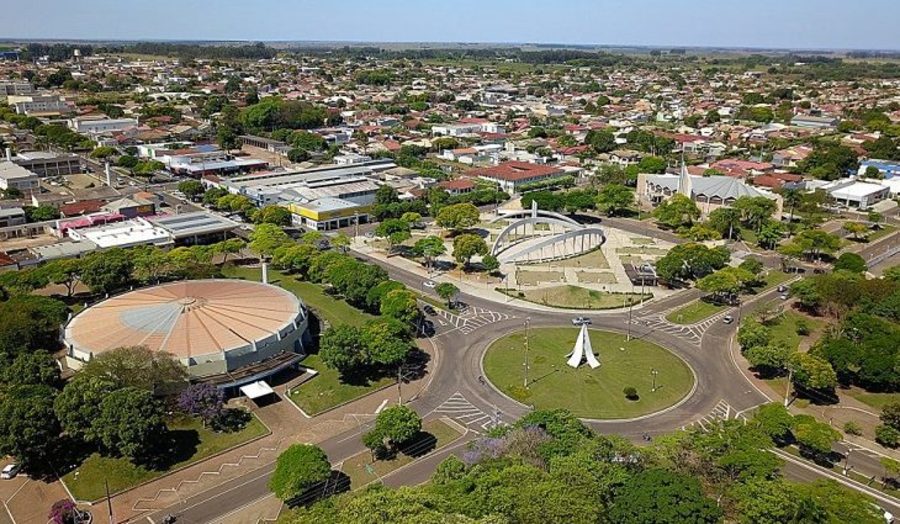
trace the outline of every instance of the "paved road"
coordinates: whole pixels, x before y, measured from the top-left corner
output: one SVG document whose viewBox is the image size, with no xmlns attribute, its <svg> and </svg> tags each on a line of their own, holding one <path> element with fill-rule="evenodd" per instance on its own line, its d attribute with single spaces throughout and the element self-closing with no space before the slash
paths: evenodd
<svg viewBox="0 0 900 524">
<path fill-rule="evenodd" d="M 497 303 L 462 293 L 459 298 L 466 308 L 458 314 L 438 313 L 430 318 L 436 331 L 432 340 L 442 356 L 428 390 L 409 404 L 425 418 L 449 417 L 468 429 L 467 434 L 454 444 L 405 468 L 402 473 L 384 478 L 384 483 L 391 486 L 416 484 L 427 481 L 437 464 L 451 453 L 461 453 L 465 443 L 498 422 L 513 422 L 530 409 L 502 395 L 481 380 L 481 358 L 488 345 L 499 337 L 523 328 L 527 318 L 531 327 L 569 325 L 572 314 L 531 310 L 514 305 Z M 703 425 L 715 418 L 732 418 L 768 400 L 749 381 L 735 364 L 729 347 L 738 323 L 725 324 L 719 320 L 724 312 L 685 331 L 667 330 L 652 322 L 668 311 L 697 298 L 698 291 L 687 291 L 633 312 L 630 325 L 627 311 L 592 315 L 594 328 L 622 332 L 630 331 L 632 335 L 667 347 L 689 364 L 696 376 L 696 387 L 682 403 L 660 414 L 637 420 L 588 422 L 599 432 L 619 434 L 638 441 L 644 433 L 660 434 L 693 424 Z M 214 522 L 268 495 L 267 482 L 275 465 L 267 464 L 254 472 L 187 499 L 179 504 L 143 518 L 142 522 L 158 522 L 168 513 L 179 515 L 179 523 Z M 334 464 L 363 450 L 359 436 L 367 429 L 363 426 L 320 444 Z M 424 293 L 433 295 L 433 290 L 422 287 L 423 278 L 417 274 L 385 264 L 371 257 L 356 253 L 359 258 L 382 264 L 392 278 Z M 827 475 L 789 462 L 786 472 L 799 480 L 813 480 Z M 854 451 L 850 462 L 861 470 L 870 468 L 876 458 Z M 773 289 L 753 299 L 762 302 L 775 299 L 779 293 Z M 740 312 L 728 311 L 736 317 Z"/>
</svg>

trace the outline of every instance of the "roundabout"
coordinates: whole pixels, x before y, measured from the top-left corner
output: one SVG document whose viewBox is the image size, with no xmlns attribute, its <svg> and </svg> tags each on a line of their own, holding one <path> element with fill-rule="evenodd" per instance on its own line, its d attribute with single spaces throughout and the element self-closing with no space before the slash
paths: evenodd
<svg viewBox="0 0 900 524">
<path fill-rule="evenodd" d="M 526 331 L 518 331 L 495 340 L 484 353 L 482 365 L 486 379 L 506 396 L 537 409 L 567 409 L 580 418 L 599 420 L 615 420 L 632 419 L 657 413 L 678 404 L 690 394 L 695 384 L 694 373 L 684 360 L 660 346 L 645 340 L 633 338 L 627 342 L 625 334 L 589 329 L 590 341 L 601 365 L 595 369 L 585 364 L 575 369 L 566 364 L 567 357 L 572 351 L 580 330 L 573 327 L 544 327 L 528 329 L 526 350 Z M 636 395 L 626 398 L 625 389 L 634 387 Z M 525 359 L 528 363 L 526 388 Z"/>
</svg>

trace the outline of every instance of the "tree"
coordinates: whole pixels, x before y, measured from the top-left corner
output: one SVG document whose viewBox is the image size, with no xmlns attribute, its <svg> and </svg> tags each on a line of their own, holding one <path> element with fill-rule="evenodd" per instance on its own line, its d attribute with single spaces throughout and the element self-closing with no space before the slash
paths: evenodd
<svg viewBox="0 0 900 524">
<path fill-rule="evenodd" d="M 608 184 L 599 191 L 596 198 L 596 204 L 598 209 L 610 216 L 615 216 L 631 208 L 634 203 L 634 192 L 629 188 L 623 185 L 617 184 Z"/>
<path fill-rule="evenodd" d="M 117 151 L 115 148 L 108 146 L 101 146 L 92 150 L 90 154 L 91 158 L 100 159 L 105 159 L 117 153 Z"/>
<path fill-rule="evenodd" d="M 724 298 L 728 300 L 739 292 L 744 286 L 744 282 L 742 282 L 734 272 L 723 269 L 702 277 L 696 283 L 696 287 L 701 290 L 713 294 L 716 299 L 720 299 Z"/>
<path fill-rule="evenodd" d="M 658 206 L 654 212 L 655 216 L 660 223 L 673 228 L 679 227 L 683 225 L 691 225 L 693 221 L 700 217 L 701 211 L 693 201 L 688 196 L 677 194 L 671 197 Z"/>
<path fill-rule="evenodd" d="M 445 283 L 440 283 L 436 286 L 435 290 L 439 296 L 447 301 L 448 307 L 452 307 L 452 299 L 459 293 L 459 289 L 455 285 L 451 283 L 443 282 Z"/>
<path fill-rule="evenodd" d="M 287 500 L 301 494 L 307 489 L 320 482 L 324 482 L 331 474 L 331 465 L 325 452 L 317 446 L 306 444 L 293 444 L 278 456 L 275 469 L 269 481 L 269 488 L 280 500 Z"/>
<path fill-rule="evenodd" d="M 864 241 L 870 228 L 865 223 L 853 221 L 845 221 L 842 225 L 842 229 L 853 236 L 854 239 L 858 241 Z"/>
<path fill-rule="evenodd" d="M 46 274 L 51 283 L 65 286 L 68 297 L 72 297 L 76 287 L 81 280 L 84 264 L 82 259 L 68 258 L 63 258 L 50 261 L 41 268 Z"/>
<path fill-rule="evenodd" d="M 757 245 L 766 249 L 774 249 L 777 244 L 782 240 L 783 234 L 783 228 L 782 224 L 772 219 L 768 219 L 761 224 L 757 233 Z"/>
<path fill-rule="evenodd" d="M 491 274 L 497 271 L 500 267 L 500 263 L 497 257 L 491 254 L 487 254 L 482 257 L 482 265 L 487 272 Z"/>
<path fill-rule="evenodd" d="M 775 376 L 783 373 L 791 356 L 794 351 L 783 343 L 770 344 L 750 347 L 745 353 L 745 355 L 752 366 L 758 369 L 763 374 L 769 376 Z"/>
<path fill-rule="evenodd" d="M 154 351 L 143 345 L 117 348 L 97 355 L 84 365 L 79 374 L 88 377 L 94 377 L 112 381 L 119 387 L 130 387 L 144 390 L 156 395 L 164 395 L 180 389 L 187 379 L 187 372 L 185 366 L 170 354 L 159 351 Z"/>
<path fill-rule="evenodd" d="M 403 444 L 409 441 L 421 432 L 422 424 L 421 419 L 417 413 L 406 405 L 398 405 L 389 407 L 383 410 L 377 415 L 373 431 L 383 439 L 387 439 L 395 447 Z"/>
<path fill-rule="evenodd" d="M 343 233 L 338 233 L 332 237 L 331 236 L 330 242 L 331 246 L 338 250 L 338 251 L 342 253 L 346 253 L 349 248 L 351 244 L 351 238 L 347 235 Z"/>
<path fill-rule="evenodd" d="M 225 401 L 224 394 L 222 390 L 209 383 L 198 383 L 193 384 L 182 391 L 178 397 L 177 403 L 180 410 L 189 415 L 199 417 L 205 426 L 210 425 L 222 416 L 225 408 Z"/>
<path fill-rule="evenodd" d="M 144 161 L 138 161 L 131 169 L 132 173 L 137 176 L 144 177 L 152 179 L 155 173 L 165 168 L 165 164 L 156 160 L 146 160 Z"/>
<path fill-rule="evenodd" d="M 446 253 L 446 248 L 442 239 L 437 236 L 431 235 L 420 239 L 416 242 L 413 248 L 413 251 L 424 258 L 426 267 L 430 269 L 433 265 L 435 259 L 440 256 Z"/>
<path fill-rule="evenodd" d="M 101 402 L 98 416 L 92 424 L 101 444 L 108 450 L 126 457 L 133 461 L 142 461 L 151 457 L 154 444 L 160 442 L 160 437 L 166 433 L 166 428 L 162 418 L 162 408 L 148 390 L 132 387 L 125 387 L 110 392 Z"/>
<path fill-rule="evenodd" d="M 361 330 L 352 325 L 341 324 L 327 329 L 321 336 L 319 354 L 325 364 L 343 374 L 350 374 L 362 368 L 368 361 L 364 342 Z"/>
<path fill-rule="evenodd" d="M 462 234 L 455 238 L 453 244 L 453 256 L 456 261 L 463 264 L 468 267 L 473 256 L 478 255 L 486 255 L 489 250 L 488 246 L 480 236 L 473 234 Z"/>
<path fill-rule="evenodd" d="M 850 252 L 845 252 L 840 255 L 833 265 L 833 269 L 836 271 L 842 270 L 854 273 L 864 273 L 869 269 L 864 258 L 858 254 Z"/>
<path fill-rule="evenodd" d="M 885 424 L 880 424 L 875 429 L 875 435 L 876 441 L 884 446 L 891 448 L 896 448 L 900 443 L 900 430 Z"/>
<path fill-rule="evenodd" d="M 713 523 L 719 521 L 722 512 L 713 501 L 704 496 L 698 481 L 694 478 L 660 469 L 650 469 L 638 473 L 626 480 L 618 491 L 608 515 L 609 519 L 613 522 L 624 524 L 644 524 Z"/>
<path fill-rule="evenodd" d="M 255 227 L 250 236 L 249 248 L 261 256 L 272 256 L 278 248 L 293 242 L 279 225 L 264 223 Z"/>
<path fill-rule="evenodd" d="M 751 197 L 746 196 L 738 198 L 732 206 L 742 214 L 742 220 L 750 227 L 758 232 L 762 226 L 772 215 L 775 211 L 777 205 L 775 201 L 766 197 Z"/>
<path fill-rule="evenodd" d="M 17 354 L 10 364 L 2 367 L 0 374 L 3 382 L 9 385 L 41 385 L 56 387 L 60 380 L 60 369 L 56 360 L 47 351 L 41 350 L 30 351 Z"/>
<path fill-rule="evenodd" d="M 56 219 L 60 217 L 60 212 L 55 206 L 44 204 L 36 207 L 26 206 L 24 209 L 26 216 L 27 222 L 43 222 Z"/>
<path fill-rule="evenodd" d="M 900 430 L 900 402 L 891 402 L 884 405 L 880 417 L 881 422 L 895 429 Z"/>
<path fill-rule="evenodd" d="M 279 226 L 290 226 L 292 221 L 292 214 L 287 208 L 276 205 L 270 205 L 262 208 L 254 215 L 253 221 L 257 224 L 273 224 Z"/>
<path fill-rule="evenodd" d="M 793 381 L 797 386 L 814 390 L 831 390 L 837 386 L 837 377 L 830 363 L 823 359 L 808 353 L 797 352 L 792 355 L 789 362 L 789 366 L 793 372 Z"/>
<path fill-rule="evenodd" d="M 437 225 L 450 231 L 455 234 L 460 232 L 477 224 L 479 220 L 479 211 L 472 203 L 461 203 L 444 207 L 439 211 L 435 221 Z"/>
<path fill-rule="evenodd" d="M 73 501 L 69 499 L 62 499 L 55 502 L 51 507 L 48 517 L 49 521 L 53 524 L 81 524 L 77 521 L 78 513 L 77 507 Z"/>
<path fill-rule="evenodd" d="M 388 252 L 392 252 L 395 246 L 407 240 L 411 237 L 410 230 L 410 224 L 402 219 L 391 218 L 384 221 L 376 227 L 375 234 L 380 237 L 387 238 L 389 243 Z"/>
<path fill-rule="evenodd" d="M 59 328 L 68 316 L 67 308 L 63 302 L 48 297 L 29 295 L 13 296 L 0 304 L 0 358 L 10 359 L 20 352 L 32 351 L 48 347 L 57 347 L 59 335 Z"/>
<path fill-rule="evenodd" d="M 194 200 L 204 193 L 205 189 L 200 181 L 191 179 L 192 180 L 185 180 L 178 183 L 177 190 L 182 193 L 191 200 Z"/>
<path fill-rule="evenodd" d="M 712 228 L 717 230 L 721 235 L 726 237 L 730 240 L 735 240 L 735 232 L 739 231 L 741 219 L 741 212 L 737 209 L 730 207 L 719 207 L 710 213 L 708 219 L 708 223 Z"/>
<path fill-rule="evenodd" d="M 760 406 L 754 415 L 752 422 L 760 429 L 776 442 L 786 442 L 790 435 L 794 425 L 794 418 L 783 404 L 779 402 L 774 402 Z"/>
<path fill-rule="evenodd" d="M 833 445 L 841 439 L 841 433 L 826 423 L 820 422 L 810 415 L 799 415 L 795 417 L 795 422 L 793 430 L 794 435 L 802 451 L 821 456 L 827 455 L 831 453 Z"/>
<path fill-rule="evenodd" d="M 589 130 L 586 136 L 584 143 L 591 146 L 591 149 L 596 153 L 605 153 L 614 150 L 617 146 L 614 134 L 607 130 Z"/>
<path fill-rule="evenodd" d="M 96 252 L 84 257 L 81 280 L 95 293 L 108 294 L 124 288 L 130 283 L 133 269 L 133 260 L 129 253 L 119 247 Z"/>
<path fill-rule="evenodd" d="M 419 316 L 419 313 L 416 295 L 410 291 L 405 289 L 399 289 L 388 292 L 380 302 L 380 313 L 385 316 L 398 320 L 406 324 L 410 324 L 416 321 Z"/>
<path fill-rule="evenodd" d="M 772 341 L 772 334 L 771 329 L 757 321 L 752 319 L 746 319 L 742 322 L 738 332 L 737 339 L 743 352 L 751 348 L 766 345 Z"/>
<path fill-rule="evenodd" d="M 841 242 L 839 237 L 822 230 L 815 229 L 813 230 L 804 230 L 794 238 L 793 243 L 799 248 L 801 252 L 810 257 L 819 260 L 822 254 L 832 254 L 840 248 Z"/>
<path fill-rule="evenodd" d="M 54 402 L 54 410 L 63 430 L 71 437 L 90 443 L 98 442 L 99 437 L 93 425 L 99 416 L 101 403 L 106 396 L 117 388 L 115 383 L 110 379 L 102 377 L 93 377 L 77 373 L 65 386 Z"/>
<path fill-rule="evenodd" d="M 9 389 L 4 396 L 0 396 L 0 454 L 14 456 L 26 471 L 31 470 L 46 471 L 53 458 L 56 441 L 61 429 L 53 408 L 56 391 L 48 386 L 21 386 Z"/>
<path fill-rule="evenodd" d="M 407 358 L 411 349 L 409 326 L 396 319 L 390 318 L 384 318 L 367 322 L 361 333 L 361 340 L 364 346 L 365 365 L 393 367 L 401 363 Z"/>
<path fill-rule="evenodd" d="M 228 262 L 228 255 L 239 254 L 246 246 L 246 241 L 240 238 L 231 238 L 211 245 L 213 253 L 219 254 L 223 256 L 223 262 Z"/>
<path fill-rule="evenodd" d="M 696 223 L 683 235 L 691 240 L 699 242 L 721 239 L 721 235 L 718 231 L 704 224 Z"/>
</svg>

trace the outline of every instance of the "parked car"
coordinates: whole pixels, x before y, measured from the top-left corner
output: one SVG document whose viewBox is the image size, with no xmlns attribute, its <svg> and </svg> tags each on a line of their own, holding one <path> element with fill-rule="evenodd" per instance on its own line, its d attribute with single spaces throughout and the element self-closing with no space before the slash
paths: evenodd
<svg viewBox="0 0 900 524">
<path fill-rule="evenodd" d="M 787 300 L 789 299 L 789 295 L 788 293 L 784 293 L 780 296 L 781 300 Z"/>
<path fill-rule="evenodd" d="M 0 471 L 0 478 L 7 480 L 15 478 L 20 470 L 20 466 L 17 464 L 9 464 Z"/>
<path fill-rule="evenodd" d="M 781 293 L 785 293 L 787 290 L 787 286 L 786 286 L 782 284 L 777 287 L 777 291 Z"/>
<path fill-rule="evenodd" d="M 580 326 L 585 324 L 589 325 L 592 324 L 591 318 L 580 316 L 572 319 L 572 324 L 576 326 Z"/>
<path fill-rule="evenodd" d="M 423 284 L 424 287 L 427 288 L 432 289 L 436 287 L 436 283 L 434 281 L 430 280 L 426 280 Z"/>
<path fill-rule="evenodd" d="M 734 320 L 734 319 L 731 315 L 727 315 L 723 317 L 723 323 L 727 324 L 731 324 Z"/>
<path fill-rule="evenodd" d="M 426 305 L 423 309 L 426 314 L 430 316 L 434 316 L 436 314 L 436 310 L 430 305 Z"/>
</svg>

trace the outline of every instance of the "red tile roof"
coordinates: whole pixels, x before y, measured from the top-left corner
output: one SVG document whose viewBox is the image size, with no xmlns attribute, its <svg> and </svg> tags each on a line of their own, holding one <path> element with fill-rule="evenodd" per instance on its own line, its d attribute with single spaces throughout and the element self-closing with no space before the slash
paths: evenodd
<svg viewBox="0 0 900 524">
<path fill-rule="evenodd" d="M 528 179 L 561 175 L 563 172 L 554 166 L 541 165 L 514 161 L 505 163 L 492 167 L 472 170 L 469 174 L 490 178 L 508 181 L 515 181 Z"/>
<path fill-rule="evenodd" d="M 460 190 L 471 189 L 475 187 L 474 183 L 471 179 L 465 178 L 456 179 L 442 182 L 438 184 L 441 188 L 449 190 Z"/>
</svg>

